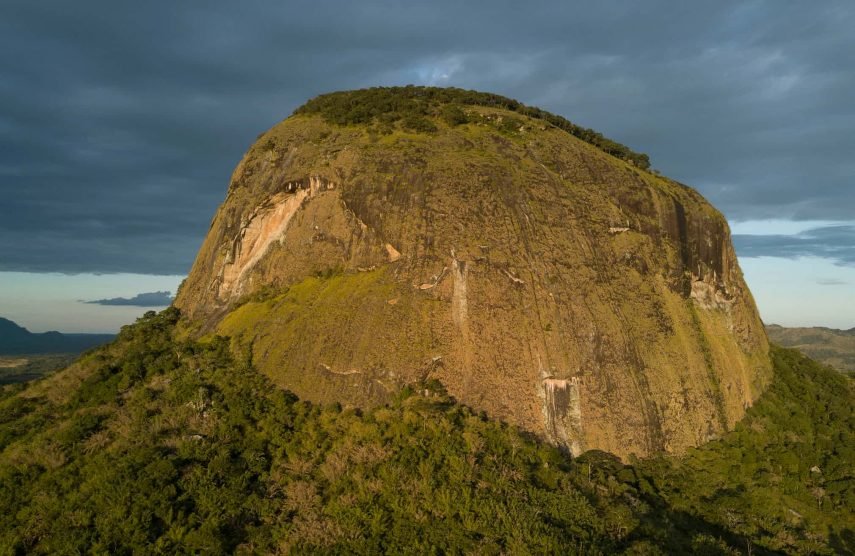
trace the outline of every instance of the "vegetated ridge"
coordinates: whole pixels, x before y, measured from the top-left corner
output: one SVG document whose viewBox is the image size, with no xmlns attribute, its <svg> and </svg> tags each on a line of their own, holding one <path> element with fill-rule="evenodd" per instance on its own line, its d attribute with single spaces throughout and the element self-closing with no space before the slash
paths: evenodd
<svg viewBox="0 0 855 556">
<path fill-rule="evenodd" d="M 543 554 L 847 554 L 855 551 L 855 424 L 853 382 L 791 350 L 773 349 L 774 374 L 771 384 L 734 430 L 679 457 L 658 457 L 626 464 L 604 452 L 590 451 L 576 458 L 454 401 L 435 380 L 405 388 L 386 405 L 363 411 L 300 401 L 254 367 L 250 350 L 236 354 L 227 338 L 188 339 L 174 307 L 123 328 L 116 342 L 88 353 L 69 368 L 30 384 L 0 387 L 0 552 L 12 554 L 146 553 L 329 554 L 426 553 Z"/>
<path fill-rule="evenodd" d="M 823 327 L 784 327 L 774 324 L 766 325 L 766 330 L 771 340 L 783 346 L 798 349 L 815 360 L 835 368 L 846 373 L 855 374 L 855 328 L 847 330 L 841 330 Z"/>
<path fill-rule="evenodd" d="M 452 88 L 421 87 L 409 86 L 405 87 L 380 87 L 351 91 L 336 92 L 318 96 L 295 110 L 295 114 L 318 114 L 329 122 L 341 125 L 362 124 L 377 125 L 385 132 L 391 132 L 396 123 L 402 123 L 404 128 L 419 131 L 436 131 L 437 127 L 427 116 L 438 116 L 451 126 L 469 122 L 467 114 L 462 110 L 462 106 L 478 106 L 501 109 L 547 123 L 597 147 L 607 153 L 645 170 L 651 166 L 648 155 L 635 152 L 628 147 L 605 137 L 594 130 L 576 125 L 563 117 L 497 94 Z M 500 123 L 508 131 L 516 131 L 523 122 L 512 117 L 504 117 Z"/>
<path fill-rule="evenodd" d="M 225 202 L 217 212 L 193 268 L 175 299 L 192 333 L 231 335 L 237 350 L 251 346 L 254 363 L 276 383 L 306 399 L 366 408 L 389 401 L 405 384 L 436 378 L 459 401 L 544 437 L 575 454 L 597 448 L 624 456 L 684 451 L 732 429 L 770 380 L 766 335 L 736 261 L 726 220 L 694 190 L 610 154 L 609 142 L 552 124 L 555 118 L 500 97 L 463 91 L 408 87 L 374 89 L 320 96 L 258 138 L 235 169 Z"/>
</svg>

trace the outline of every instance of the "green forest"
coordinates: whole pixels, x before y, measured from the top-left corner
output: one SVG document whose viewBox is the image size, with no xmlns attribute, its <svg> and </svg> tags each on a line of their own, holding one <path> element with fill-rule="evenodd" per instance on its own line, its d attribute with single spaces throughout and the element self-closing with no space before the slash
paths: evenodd
<svg viewBox="0 0 855 556">
<path fill-rule="evenodd" d="M 429 133 L 438 130 L 432 119 L 437 118 L 452 126 L 468 123 L 475 115 L 468 116 L 460 106 L 480 106 L 507 110 L 545 123 L 591 144 L 609 154 L 646 170 L 651 166 L 648 155 L 635 152 L 628 147 L 605 137 L 597 131 L 576 125 L 563 117 L 497 94 L 460 89 L 417 86 L 373 88 L 324 94 L 314 98 L 295 110 L 295 114 L 309 114 L 320 115 L 327 121 L 338 125 L 377 124 L 379 129 L 391 131 L 393 125 L 398 124 L 404 129 L 416 132 Z M 517 128 L 524 122 L 506 118 L 503 124 L 508 130 Z"/>
<path fill-rule="evenodd" d="M 537 439 L 458 404 L 435 382 L 404 388 L 394 403 L 367 411 L 309 404 L 274 386 L 254 368 L 251 358 L 233 352 L 228 337 L 197 341 L 182 337 L 177 309 L 168 309 L 124 328 L 112 344 L 90 351 L 68 369 L 31 383 L 3 386 L 0 400 L 0 548 L 4 554 L 258 553 L 581 554 L 838 554 L 855 552 L 855 453 L 852 381 L 790 350 L 773 348 L 775 375 L 772 385 L 734 431 L 684 455 L 623 463 L 606 453 L 592 451 L 574 459 Z"/>
</svg>

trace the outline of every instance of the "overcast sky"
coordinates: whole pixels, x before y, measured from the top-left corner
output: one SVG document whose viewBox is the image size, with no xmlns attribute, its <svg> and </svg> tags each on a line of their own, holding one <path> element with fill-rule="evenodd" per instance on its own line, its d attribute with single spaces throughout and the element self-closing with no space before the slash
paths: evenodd
<svg viewBox="0 0 855 556">
<path fill-rule="evenodd" d="M 850 60 L 855 50 L 855 2 L 794 2 L 655 2 L 444 2 L 322 2 L 153 2 L 2 0 L 0 12 L 0 315 L 8 317 L 13 282 L 30 273 L 43 273 L 49 288 L 64 289 L 64 276 L 112 273 L 159 275 L 115 284 L 88 299 L 129 298 L 178 283 L 190 266 L 218 204 L 223 200 L 231 170 L 258 134 L 286 116 L 306 99 L 321 92 L 383 84 L 450 85 L 500 93 L 549 110 L 650 155 L 653 167 L 696 188 L 724 212 L 739 233 L 734 240 L 765 321 L 855 327 L 855 101 L 855 74 Z M 30 328 L 116 328 L 114 321 L 78 320 L 71 309 L 52 314 L 43 307 L 44 320 L 29 320 Z M 825 314 L 806 316 L 819 298 L 837 300 Z M 27 322 L 26 300 L 17 298 L 15 317 Z M 795 282 L 794 264 L 808 274 Z M 788 286 L 803 295 L 775 294 Z"/>
</svg>

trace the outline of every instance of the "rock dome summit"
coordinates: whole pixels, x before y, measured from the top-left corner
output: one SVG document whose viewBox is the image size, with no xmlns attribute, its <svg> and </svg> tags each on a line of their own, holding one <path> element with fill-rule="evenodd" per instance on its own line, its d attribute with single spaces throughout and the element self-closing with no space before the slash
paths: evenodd
<svg viewBox="0 0 855 556">
<path fill-rule="evenodd" d="M 277 384 L 308 400 L 364 407 L 388 402 L 403 386 L 437 380 L 459 401 L 538 435 L 576 454 L 592 449 L 642 457 L 661 452 L 679 453 L 730 430 L 763 390 L 771 375 L 766 335 L 736 260 L 725 218 L 693 189 L 650 171 L 647 157 L 563 118 L 497 95 L 452 89 L 400 87 L 334 93 L 316 97 L 258 138 L 234 170 L 226 199 L 217 212 L 192 269 L 175 301 L 195 334 L 224 334 Z"/>
</svg>

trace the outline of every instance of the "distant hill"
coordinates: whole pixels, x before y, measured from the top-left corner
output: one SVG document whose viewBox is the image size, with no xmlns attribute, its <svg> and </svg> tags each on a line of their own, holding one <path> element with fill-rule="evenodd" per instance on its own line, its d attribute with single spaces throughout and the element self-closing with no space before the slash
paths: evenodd
<svg viewBox="0 0 855 556">
<path fill-rule="evenodd" d="M 810 357 L 834 368 L 851 373 L 855 372 L 855 328 L 847 330 L 841 330 L 822 327 L 802 327 L 790 328 L 772 324 L 766 327 L 770 340 L 783 346 L 798 349 Z"/>
<path fill-rule="evenodd" d="M 42 333 L 33 333 L 10 320 L 0 317 L 0 355 L 63 353 L 78 353 L 113 340 L 114 335 L 106 334 L 65 334 L 54 331 Z"/>
</svg>

